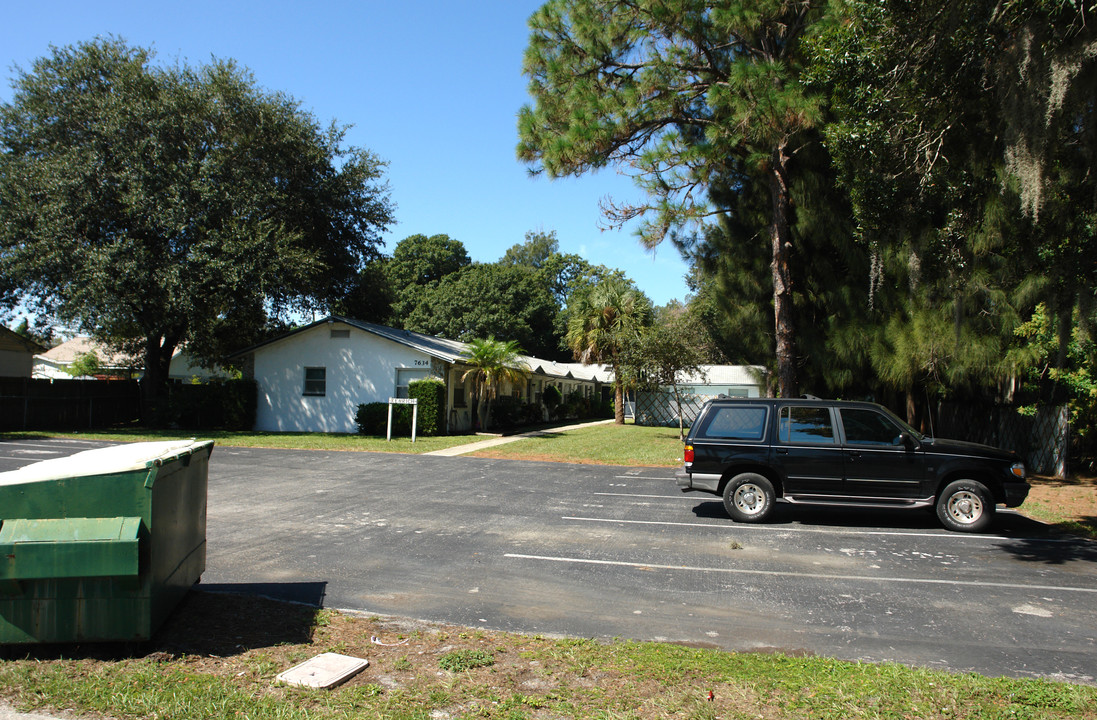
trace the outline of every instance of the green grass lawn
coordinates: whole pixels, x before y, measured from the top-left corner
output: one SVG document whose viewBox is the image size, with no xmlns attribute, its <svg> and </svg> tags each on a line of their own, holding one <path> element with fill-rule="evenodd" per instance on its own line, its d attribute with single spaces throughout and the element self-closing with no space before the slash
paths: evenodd
<svg viewBox="0 0 1097 720">
<path fill-rule="evenodd" d="M 544 460 L 559 462 L 672 467 L 681 464 L 683 447 L 676 428 L 649 427 L 630 424 L 622 425 L 607 424 L 561 432 L 548 432 L 545 436 L 532 437 L 478 452 L 476 456 L 504 458 Z"/>
<path fill-rule="evenodd" d="M 152 441 L 196 438 L 213 440 L 221 446 L 320 450 L 414 453 L 424 453 L 474 442 L 484 438 L 472 435 L 424 437 L 419 435 L 412 444 L 410 436 L 394 436 L 390 442 L 384 437 L 372 437 L 353 434 L 248 432 L 238 431 L 189 431 L 134 429 L 108 432 L 14 432 L 0 433 L 0 440 L 31 438 L 73 438 L 123 442 Z"/>
</svg>

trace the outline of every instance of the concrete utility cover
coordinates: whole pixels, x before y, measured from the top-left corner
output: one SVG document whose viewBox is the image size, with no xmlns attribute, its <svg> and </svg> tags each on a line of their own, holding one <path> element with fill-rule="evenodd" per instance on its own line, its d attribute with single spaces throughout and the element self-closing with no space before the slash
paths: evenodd
<svg viewBox="0 0 1097 720">
<path fill-rule="evenodd" d="M 368 666 L 368 660 L 328 652 L 324 653 L 279 674 L 276 679 L 291 685 L 318 688 L 328 688 L 342 683 Z"/>
</svg>

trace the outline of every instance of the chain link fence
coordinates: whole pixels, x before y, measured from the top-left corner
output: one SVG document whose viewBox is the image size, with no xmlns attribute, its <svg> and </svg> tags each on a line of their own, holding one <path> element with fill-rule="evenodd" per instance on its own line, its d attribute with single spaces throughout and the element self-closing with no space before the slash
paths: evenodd
<svg viewBox="0 0 1097 720">
<path fill-rule="evenodd" d="M 640 425 L 664 427 L 679 427 L 679 408 L 674 393 L 670 391 L 643 391 L 637 393 L 635 416 L 636 423 Z M 680 393 L 684 428 L 689 428 L 696 418 L 702 406 L 708 400 L 718 396 L 689 393 Z"/>
<path fill-rule="evenodd" d="M 1061 477 L 1066 476 L 1071 444 L 1068 406 L 1038 406 L 1034 415 L 1021 415 L 1016 408 L 1007 406 L 949 403 L 942 403 L 938 408 L 934 435 L 984 444 L 1015 451 L 1024 458 L 1026 466 L 1030 472 Z"/>
</svg>

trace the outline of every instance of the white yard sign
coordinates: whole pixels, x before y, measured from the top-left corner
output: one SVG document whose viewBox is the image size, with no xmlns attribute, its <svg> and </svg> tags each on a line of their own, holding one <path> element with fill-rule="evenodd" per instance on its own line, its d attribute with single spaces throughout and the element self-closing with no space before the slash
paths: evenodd
<svg viewBox="0 0 1097 720">
<path fill-rule="evenodd" d="M 417 399 L 401 398 L 396 398 L 390 397 L 388 401 L 387 441 L 391 441 L 392 431 L 392 421 L 393 405 L 409 405 L 413 406 L 413 414 L 411 435 L 411 439 L 414 444 L 416 439 L 417 417 Z"/>
</svg>

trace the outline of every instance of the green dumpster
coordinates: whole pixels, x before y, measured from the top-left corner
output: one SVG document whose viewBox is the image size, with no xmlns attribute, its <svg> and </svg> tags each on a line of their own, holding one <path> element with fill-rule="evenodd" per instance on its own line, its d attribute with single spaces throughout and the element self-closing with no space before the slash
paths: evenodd
<svg viewBox="0 0 1097 720">
<path fill-rule="evenodd" d="M 205 569 L 206 517 L 208 463 L 214 442 L 192 440 L 128 444 L 86 451 L 64 458 L 36 463 L 12 472 L 0 473 L 0 644 L 88 641 L 143 641 L 151 637 Z"/>
</svg>

